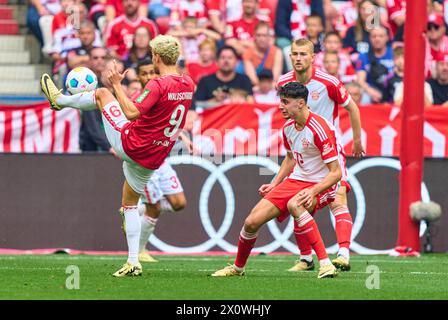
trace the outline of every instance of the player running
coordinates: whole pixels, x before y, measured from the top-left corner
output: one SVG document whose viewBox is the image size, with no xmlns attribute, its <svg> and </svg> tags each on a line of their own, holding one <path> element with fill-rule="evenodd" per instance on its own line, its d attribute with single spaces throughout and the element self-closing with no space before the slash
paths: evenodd
<svg viewBox="0 0 448 320">
<path fill-rule="evenodd" d="M 333 277 L 337 275 L 336 269 L 329 259 L 321 236 L 312 214 L 333 201 L 336 194 L 337 185 L 342 175 L 338 159 L 338 153 L 335 129 L 333 125 L 315 113 L 310 112 L 307 102 L 308 96 L 308 89 L 303 85 L 297 82 L 292 82 L 278 88 L 278 93 L 281 100 L 279 108 L 283 115 L 292 119 L 285 123 L 282 129 L 283 135 L 283 141 L 287 154 L 281 165 L 278 174 L 272 182 L 261 186 L 258 193 L 263 197 L 253 209 L 245 220 L 238 242 L 238 251 L 234 264 L 217 271 L 211 276 L 244 276 L 244 268 L 250 253 L 256 241 L 260 227 L 269 221 L 277 217 L 286 217 L 291 213 L 298 226 L 298 232 L 305 237 L 318 256 L 320 267 L 318 278 Z"/>
<path fill-rule="evenodd" d="M 139 253 L 138 258 L 140 262 L 158 262 L 146 250 L 147 242 L 154 231 L 159 217 L 162 212 L 176 212 L 185 208 L 186 204 L 186 198 L 181 184 L 176 172 L 168 162 L 164 161 L 160 167 L 154 171 L 147 184 L 145 190 L 147 196 L 141 198 L 141 202 L 138 207 L 141 218 L 141 233 L 139 245 Z M 147 59 L 142 61 L 138 64 L 136 69 L 137 77 L 142 86 L 145 87 L 148 82 L 160 76 L 155 72 L 155 67 L 151 59 Z M 136 99 L 142 92 L 136 92 L 130 100 Z"/>
<path fill-rule="evenodd" d="M 63 95 L 53 82 L 48 74 L 44 74 L 41 79 L 42 90 L 49 100 L 52 109 L 57 110 L 68 107 L 84 110 L 100 109 L 106 134 L 110 143 L 117 154 L 123 161 L 123 170 L 125 177 L 122 196 L 122 204 L 126 226 L 125 230 L 128 247 L 128 258 L 126 263 L 112 275 L 118 277 L 142 275 L 142 267 L 138 260 L 141 223 L 137 205 L 140 197 L 146 197 L 145 187 L 152 173 L 161 166 L 171 150 L 181 129 L 185 123 L 186 113 L 191 105 L 194 88 L 194 84 L 190 76 L 178 74 L 176 63 L 180 54 L 180 43 L 174 37 L 162 35 L 153 39 L 150 43 L 155 69 L 160 73 L 160 77 L 148 82 L 140 96 L 132 102 L 127 97 L 121 85 L 126 73 L 119 73 L 116 69 L 109 71 L 109 78 L 117 98 L 107 89 L 103 88 L 70 96 Z"/>
<path fill-rule="evenodd" d="M 339 129 L 339 122 L 338 109 L 339 105 L 343 107 L 348 111 L 353 133 L 353 155 L 358 158 L 365 154 L 361 141 L 361 121 L 358 107 L 352 99 L 341 82 L 336 78 L 320 70 L 315 69 L 312 65 L 315 56 L 313 43 L 306 39 L 299 39 L 292 42 L 290 57 L 294 69 L 279 78 L 277 88 L 294 81 L 304 84 L 308 89 L 309 93 L 308 104 L 311 111 L 323 117 Z M 339 247 L 337 258 L 332 261 L 335 266 L 344 271 L 351 270 L 349 261 L 350 255 L 349 251 L 351 239 L 352 225 L 352 219 L 347 206 L 347 193 L 351 190 L 347 180 L 346 160 L 342 145 L 338 143 L 339 160 L 342 171 L 342 177 L 341 184 L 337 191 L 336 198 L 329 206 L 335 218 L 335 230 Z M 298 225 L 294 221 L 294 233 L 300 252 L 300 260 L 288 271 L 301 271 L 314 269 L 311 246 L 306 237 L 298 231 Z"/>
</svg>

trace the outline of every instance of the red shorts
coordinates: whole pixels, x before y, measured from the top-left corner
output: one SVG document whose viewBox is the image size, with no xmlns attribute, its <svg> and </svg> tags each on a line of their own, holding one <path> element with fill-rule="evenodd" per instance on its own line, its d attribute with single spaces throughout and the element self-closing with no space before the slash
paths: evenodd
<svg viewBox="0 0 448 320">
<path fill-rule="evenodd" d="M 267 194 L 264 198 L 269 201 L 273 204 L 280 210 L 281 214 L 277 219 L 280 223 L 287 218 L 290 214 L 287 207 L 287 204 L 289 200 L 302 190 L 311 187 L 317 183 L 313 182 L 309 182 L 287 178 Z M 313 212 L 309 213 L 314 213 L 318 210 L 324 207 L 335 200 L 336 192 L 338 185 L 336 184 L 326 190 L 322 192 L 317 195 L 317 202 Z"/>
</svg>

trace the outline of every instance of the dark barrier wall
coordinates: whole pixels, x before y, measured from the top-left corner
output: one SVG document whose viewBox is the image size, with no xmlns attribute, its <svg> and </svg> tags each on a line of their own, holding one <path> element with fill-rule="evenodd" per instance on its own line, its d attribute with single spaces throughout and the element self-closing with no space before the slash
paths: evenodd
<svg viewBox="0 0 448 320">
<path fill-rule="evenodd" d="M 126 243 L 120 229 L 121 219 L 118 213 L 123 177 L 120 162 L 109 155 L 25 155 L 3 154 L 0 158 L 0 218 L 0 247 L 18 249 L 54 248 L 59 247 L 86 250 L 126 250 Z M 186 193 L 189 205 L 184 211 L 174 214 L 165 214 L 160 218 L 155 235 L 167 245 L 184 248 L 208 248 L 212 250 L 224 250 L 229 245 L 235 245 L 245 217 L 259 198 L 257 192 L 259 186 L 271 180 L 272 176 L 259 176 L 259 166 L 243 165 L 229 169 L 221 179 L 227 178 L 231 189 L 223 191 L 223 186 L 217 183 L 211 185 L 210 197 L 206 197 L 202 187 L 211 173 L 196 165 L 183 164 L 175 166 Z M 355 198 L 355 192 L 350 192 L 349 205 L 355 219 L 355 226 L 359 231 L 354 245 L 366 249 L 384 250 L 394 248 L 397 232 L 398 170 L 384 167 L 370 167 L 356 174 L 365 198 L 365 212 L 364 221 L 356 214 L 359 194 Z M 448 160 L 425 160 L 425 182 L 431 199 L 441 204 L 443 209 L 448 209 L 448 195 L 446 185 L 448 178 Z M 444 217 L 432 226 L 434 250 L 438 252 L 448 251 L 448 216 L 445 211 Z M 328 209 L 317 213 L 317 220 L 328 248 L 336 243 Z M 266 227 L 260 233 L 257 247 L 268 245 L 275 246 L 274 240 L 280 236 Z M 226 194 L 231 208 L 233 199 L 230 195 L 233 190 L 235 211 L 232 222 L 226 231 Z M 294 239 L 290 236 L 291 244 L 283 246 L 277 245 L 277 251 L 294 251 Z M 222 236 L 215 236 L 216 240 L 209 240 L 215 230 L 223 231 Z M 273 223 L 281 231 L 285 230 L 287 223 Z M 348 160 L 349 168 L 357 161 Z M 233 211 L 228 209 L 228 218 L 232 217 Z M 201 191 L 203 203 L 200 210 Z M 151 250 L 161 249 L 152 245 Z"/>
</svg>

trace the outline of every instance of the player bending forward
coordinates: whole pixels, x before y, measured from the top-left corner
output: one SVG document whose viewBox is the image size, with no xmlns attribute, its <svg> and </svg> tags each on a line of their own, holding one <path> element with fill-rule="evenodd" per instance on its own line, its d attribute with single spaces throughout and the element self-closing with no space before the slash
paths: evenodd
<svg viewBox="0 0 448 320">
<path fill-rule="evenodd" d="M 138 260 L 139 244 L 141 229 L 141 222 L 137 205 L 140 197 L 146 197 L 144 189 L 153 171 L 159 168 L 171 150 L 180 131 L 184 126 L 186 113 L 191 105 L 194 88 L 194 84 L 189 76 L 179 74 L 176 65 L 180 52 L 180 44 L 176 38 L 162 35 L 155 38 L 150 42 L 154 65 L 160 74 L 160 78 L 148 82 L 140 96 L 133 102 L 128 99 L 121 85 L 126 73 L 120 74 L 117 69 L 109 71 L 109 78 L 117 98 L 107 89 L 103 88 L 70 96 L 63 95 L 53 82 L 48 74 L 44 74 L 41 79 L 42 90 L 49 100 L 52 109 L 59 110 L 66 107 L 88 110 L 100 109 L 107 138 L 119 157 L 123 160 L 123 170 L 125 177 L 122 195 L 122 205 L 124 212 L 126 238 L 128 246 L 128 258 L 126 263 L 113 275 L 117 277 L 142 275 L 142 267 Z"/>
<path fill-rule="evenodd" d="M 361 123 L 359 109 L 342 84 L 338 79 L 312 66 L 315 54 L 313 43 L 307 39 L 299 39 L 292 42 L 290 57 L 294 69 L 279 78 L 277 85 L 279 87 L 291 82 L 298 82 L 306 86 L 309 92 L 308 104 L 311 111 L 321 116 L 338 128 L 339 124 L 338 107 L 343 106 L 349 114 L 353 134 L 353 155 L 358 158 L 362 157 L 365 153 L 361 142 Z M 337 257 L 332 261 L 335 266 L 343 271 L 350 271 L 349 252 L 352 229 L 352 219 L 347 204 L 347 194 L 350 190 L 350 186 L 347 181 L 346 161 L 342 145 L 338 143 L 339 162 L 341 167 L 342 173 L 341 183 L 337 191 L 335 201 L 328 205 L 335 218 L 335 228 L 337 240 L 339 247 Z M 298 231 L 298 225 L 294 221 L 294 233 L 300 252 L 300 260 L 288 271 L 300 271 L 313 270 L 314 266 L 311 246 L 304 235 Z"/>
<path fill-rule="evenodd" d="M 277 217 L 291 215 L 298 224 L 299 232 L 305 236 L 316 253 L 320 264 L 318 278 L 333 277 L 337 275 L 336 269 L 329 259 L 322 239 L 316 223 L 311 214 L 334 200 L 338 182 L 342 175 L 339 163 L 335 130 L 333 126 L 323 118 L 311 112 L 307 106 L 308 91 L 305 86 L 297 82 L 291 82 L 279 88 L 278 92 L 281 100 L 279 107 L 284 117 L 288 116 L 291 120 L 287 121 L 283 127 L 283 143 L 288 153 L 282 163 L 276 178 L 269 184 L 262 185 L 259 190 L 260 195 L 264 197 L 252 210 L 246 219 L 239 238 L 237 255 L 234 264 L 217 271 L 211 276 L 239 276 L 244 275 L 244 267 L 257 238 L 260 227 L 269 221 Z"/>
<path fill-rule="evenodd" d="M 145 189 L 147 196 L 141 198 L 141 203 L 138 208 L 141 219 L 141 233 L 139 245 L 139 251 L 138 260 L 141 262 L 158 262 L 146 250 L 146 245 L 150 237 L 154 231 L 159 217 L 162 212 L 176 212 L 185 208 L 186 204 L 186 198 L 183 189 L 176 172 L 165 160 L 162 165 L 153 173 L 148 182 Z M 139 81 L 144 88 L 150 80 L 156 79 L 159 75 L 155 71 L 155 67 L 151 59 L 146 59 L 138 64 L 136 72 Z M 142 92 L 137 92 L 130 100 L 138 99 Z"/>
</svg>

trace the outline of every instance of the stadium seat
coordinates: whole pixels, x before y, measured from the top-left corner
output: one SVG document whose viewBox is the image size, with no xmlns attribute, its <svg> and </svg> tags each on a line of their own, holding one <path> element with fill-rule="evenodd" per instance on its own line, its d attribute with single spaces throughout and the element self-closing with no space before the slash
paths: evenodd
<svg viewBox="0 0 448 320">
<path fill-rule="evenodd" d="M 43 38 L 43 45 L 42 52 L 44 55 L 48 55 L 51 51 L 51 50 L 53 43 L 53 38 L 51 29 L 52 27 L 52 22 L 54 17 L 51 15 L 45 15 L 47 16 L 42 16 L 39 20 L 39 24 L 42 32 Z"/>
</svg>

